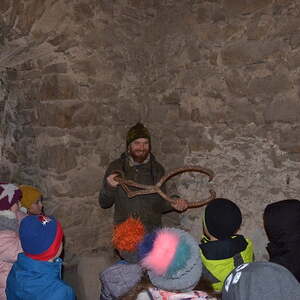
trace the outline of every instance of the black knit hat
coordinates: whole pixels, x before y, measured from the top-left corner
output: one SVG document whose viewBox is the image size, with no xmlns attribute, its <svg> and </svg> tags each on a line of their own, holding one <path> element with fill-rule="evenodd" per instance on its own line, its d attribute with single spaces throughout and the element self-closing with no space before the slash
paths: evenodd
<svg viewBox="0 0 300 300">
<path fill-rule="evenodd" d="M 242 221 L 242 217 L 241 212 L 238 206 L 230 200 L 222 198 L 216 198 L 208 204 L 205 210 L 205 214 L 204 219 L 206 228 L 209 233 L 213 236 L 218 239 L 224 239 L 229 237 L 233 235 L 240 228 Z"/>
<path fill-rule="evenodd" d="M 145 138 L 149 140 L 150 143 L 151 139 L 150 134 L 148 130 L 142 123 L 138 122 L 138 123 L 129 129 L 126 140 L 127 146 L 133 141 L 139 138 Z"/>
</svg>

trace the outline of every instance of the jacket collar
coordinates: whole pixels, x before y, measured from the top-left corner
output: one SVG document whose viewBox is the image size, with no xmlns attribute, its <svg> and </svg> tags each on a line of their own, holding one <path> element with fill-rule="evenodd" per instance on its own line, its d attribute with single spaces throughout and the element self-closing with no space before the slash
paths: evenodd
<svg viewBox="0 0 300 300">
<path fill-rule="evenodd" d="M 46 274 L 54 278 L 60 278 L 61 276 L 62 259 L 61 258 L 57 258 L 54 262 L 42 261 L 32 259 L 28 257 L 23 253 L 19 253 L 16 265 L 26 271 L 43 274 Z"/>
</svg>

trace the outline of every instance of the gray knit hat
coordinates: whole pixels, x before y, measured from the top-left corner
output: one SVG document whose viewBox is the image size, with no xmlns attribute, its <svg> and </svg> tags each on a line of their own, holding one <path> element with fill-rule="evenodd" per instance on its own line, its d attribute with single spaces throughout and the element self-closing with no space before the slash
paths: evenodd
<svg viewBox="0 0 300 300">
<path fill-rule="evenodd" d="M 142 269 L 139 265 L 135 264 L 130 264 L 124 261 L 119 262 L 114 264 L 100 273 L 101 289 L 101 294 L 100 299 L 104 300 L 115 299 L 120 297 L 124 295 L 128 292 L 141 280 L 142 274 Z"/>
<path fill-rule="evenodd" d="M 201 263 L 199 247 L 194 238 L 188 233 L 182 230 L 173 228 L 163 228 L 146 235 L 144 239 L 139 246 L 139 255 L 141 259 L 140 263 L 148 272 L 149 278 L 154 286 L 164 290 L 173 291 L 190 291 L 197 285 L 202 273 L 202 263 Z"/>
<path fill-rule="evenodd" d="M 243 264 L 236 268 L 227 278 L 224 284 L 222 294 L 222 300 L 284 300 L 282 299 L 293 300 L 300 299 L 300 287 L 299 283 L 293 275 L 285 268 L 280 265 L 268 262 L 254 262 L 247 264 Z"/>
</svg>

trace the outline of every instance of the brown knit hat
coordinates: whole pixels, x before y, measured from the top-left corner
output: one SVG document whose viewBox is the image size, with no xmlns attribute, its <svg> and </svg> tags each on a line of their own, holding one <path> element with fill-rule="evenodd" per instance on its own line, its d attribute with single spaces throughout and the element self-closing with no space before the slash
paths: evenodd
<svg viewBox="0 0 300 300">
<path fill-rule="evenodd" d="M 135 140 L 139 138 L 145 138 L 149 140 L 149 144 L 151 141 L 151 139 L 150 134 L 148 130 L 142 123 L 138 122 L 137 124 L 130 128 L 127 134 L 126 142 L 128 147 L 129 144 Z"/>
</svg>

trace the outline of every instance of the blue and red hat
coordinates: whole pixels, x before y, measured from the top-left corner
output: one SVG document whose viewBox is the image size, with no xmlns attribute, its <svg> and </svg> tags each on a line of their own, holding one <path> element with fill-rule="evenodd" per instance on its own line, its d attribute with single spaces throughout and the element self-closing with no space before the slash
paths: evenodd
<svg viewBox="0 0 300 300">
<path fill-rule="evenodd" d="M 60 247 L 62 240 L 63 236 L 63 232 L 61 224 L 53 217 L 41 215 L 36 216 L 28 216 L 23 219 L 20 225 L 19 232 L 21 244 L 25 255 L 33 259 L 38 260 L 47 261 L 55 257 Z"/>
</svg>

